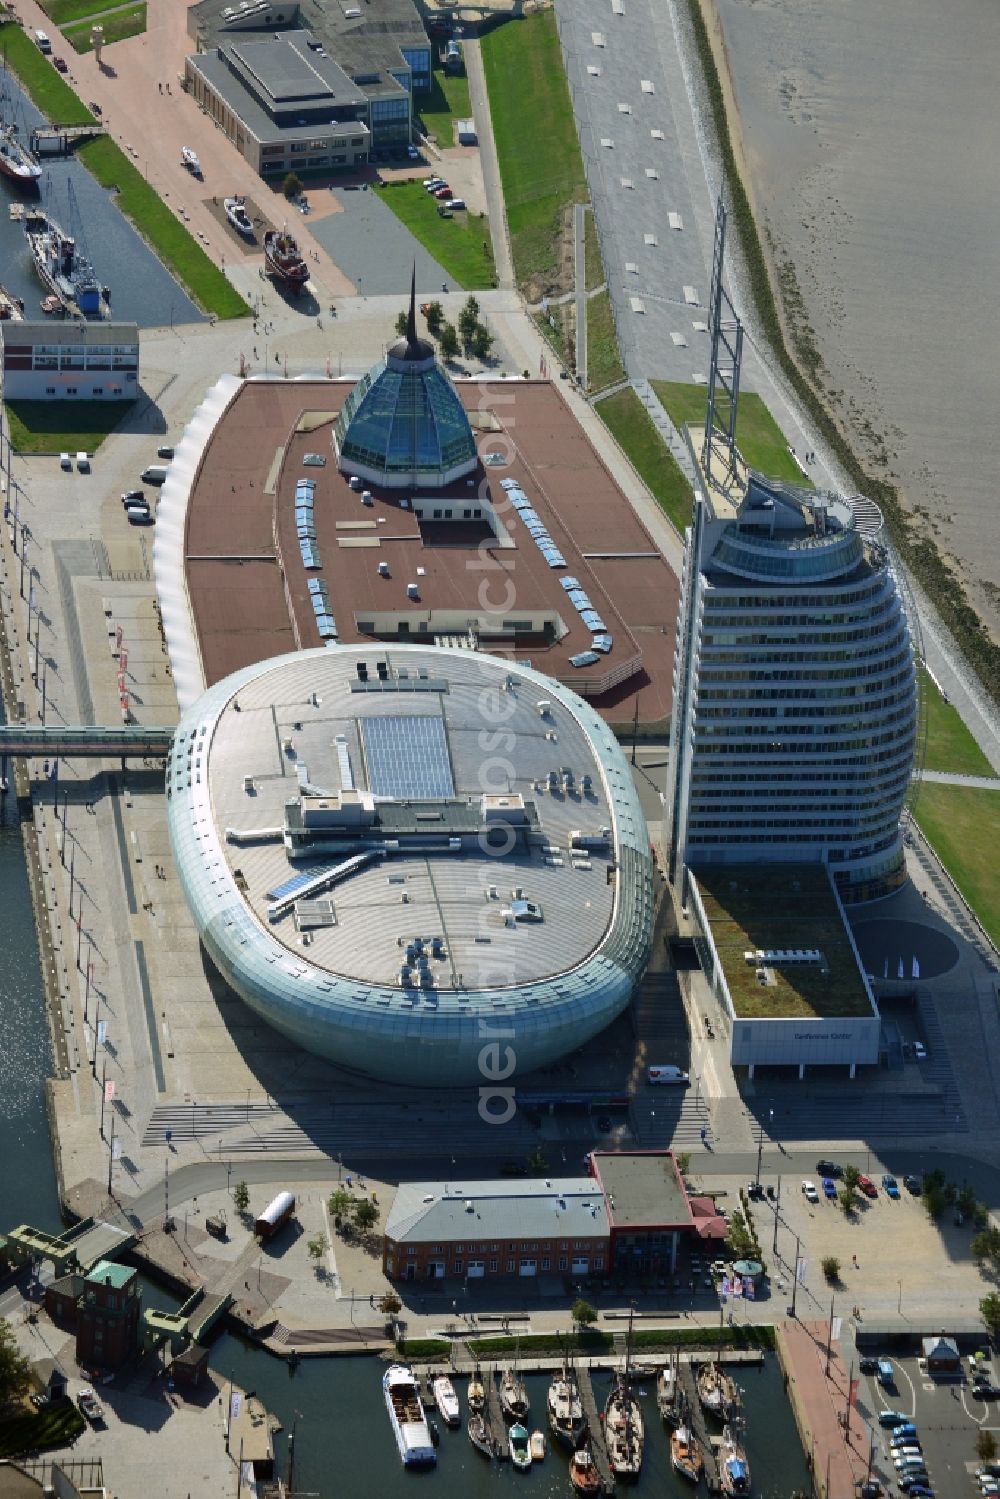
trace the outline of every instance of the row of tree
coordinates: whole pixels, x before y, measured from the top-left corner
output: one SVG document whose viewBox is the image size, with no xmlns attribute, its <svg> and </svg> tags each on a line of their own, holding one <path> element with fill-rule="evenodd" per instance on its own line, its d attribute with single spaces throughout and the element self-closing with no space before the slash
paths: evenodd
<svg viewBox="0 0 1000 1499">
<path fill-rule="evenodd" d="M 424 311 L 428 329 L 432 336 L 439 340 L 442 355 L 447 361 L 458 356 L 460 348 L 481 361 L 488 360 L 495 341 L 485 324 L 480 320 L 480 307 L 476 298 L 470 295 L 463 306 L 458 319 L 457 327 L 446 321 L 443 307 L 439 299 L 426 304 Z M 397 316 L 396 325 L 397 331 L 401 336 L 406 332 L 408 317 L 406 310 L 402 310 Z"/>
</svg>

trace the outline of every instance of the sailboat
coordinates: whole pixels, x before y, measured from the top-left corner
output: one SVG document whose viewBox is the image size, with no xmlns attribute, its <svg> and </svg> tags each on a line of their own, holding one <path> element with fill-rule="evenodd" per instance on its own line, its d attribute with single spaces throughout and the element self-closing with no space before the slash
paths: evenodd
<svg viewBox="0 0 1000 1499">
<path fill-rule="evenodd" d="M 575 1452 L 570 1463 L 570 1481 L 575 1492 L 584 1495 L 599 1495 L 602 1491 L 602 1482 L 589 1447 L 583 1446 Z"/>
<path fill-rule="evenodd" d="M 658 1373 L 656 1389 L 657 1406 L 662 1419 L 670 1427 L 675 1427 L 682 1418 L 683 1394 L 679 1380 L 678 1358 L 676 1350 L 672 1352 L 670 1362 Z"/>
<path fill-rule="evenodd" d="M 470 1379 L 467 1396 L 470 1413 L 475 1414 L 483 1412 L 486 1398 L 485 1387 L 481 1379 L 478 1365 Z"/>
<path fill-rule="evenodd" d="M 576 1450 L 587 1428 L 587 1423 L 583 1411 L 579 1389 L 571 1367 L 564 1366 L 553 1378 L 549 1386 L 547 1398 L 548 1423 L 554 1438 L 571 1452 Z"/>
<path fill-rule="evenodd" d="M 718 1362 L 711 1361 L 699 1367 L 696 1377 L 696 1386 L 700 1402 L 706 1411 L 724 1421 L 730 1420 L 738 1411 L 740 1403 L 739 1392 L 734 1380 L 724 1372 Z"/>
<path fill-rule="evenodd" d="M 704 1460 L 697 1442 L 690 1427 L 681 1423 L 671 1435 L 670 1445 L 672 1465 L 677 1472 L 695 1484 L 699 1482 L 704 1466 Z"/>
<path fill-rule="evenodd" d="M 467 1425 L 467 1430 L 470 1441 L 485 1457 L 492 1458 L 493 1450 L 491 1439 L 487 1430 L 484 1416 L 481 1410 L 470 1413 Z"/>
<path fill-rule="evenodd" d="M 23 189 L 37 192 L 42 174 L 42 169 L 35 155 L 19 138 L 19 127 L 14 117 L 15 105 L 7 89 L 7 72 L 5 51 L 2 90 L 0 94 L 0 174 Z"/>
<path fill-rule="evenodd" d="M 504 1415 L 509 1421 L 520 1422 L 526 1420 L 530 1410 L 530 1404 L 526 1388 L 517 1368 L 517 1356 L 515 1352 L 514 1368 L 506 1367 L 502 1370 L 500 1395 L 501 1407 Z"/>
<path fill-rule="evenodd" d="M 738 1424 L 734 1422 L 724 1427 L 719 1457 L 720 1482 L 723 1493 L 733 1499 L 750 1494 L 751 1490 L 750 1468 L 742 1441 Z"/>
<path fill-rule="evenodd" d="M 616 1375 L 605 1408 L 604 1425 L 605 1441 L 612 1470 L 616 1477 L 630 1479 L 638 1477 L 642 1463 L 644 1447 L 644 1422 L 638 1402 L 632 1394 L 629 1382 L 631 1356 L 632 1318 L 630 1314 L 624 1366 Z"/>
</svg>

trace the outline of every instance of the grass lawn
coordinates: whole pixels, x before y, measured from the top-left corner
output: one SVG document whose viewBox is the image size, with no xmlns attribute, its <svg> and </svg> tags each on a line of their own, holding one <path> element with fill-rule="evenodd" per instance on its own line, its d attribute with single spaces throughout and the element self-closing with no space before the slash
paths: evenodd
<svg viewBox="0 0 1000 1499">
<path fill-rule="evenodd" d="M 768 476 L 807 485 L 811 482 L 804 477 L 788 451 L 787 442 L 761 398 L 756 393 L 740 393 L 737 421 L 737 440 L 740 451 L 747 464 Z M 653 380 L 652 385 L 665 409 L 679 429 L 688 423 L 704 425 L 707 406 L 707 389 L 697 385 Z"/>
<path fill-rule="evenodd" d="M 981 776 L 995 776 L 995 771 L 955 708 L 944 699 L 932 679 L 923 671 L 927 719 L 927 738 L 925 768 L 929 770 Z"/>
<path fill-rule="evenodd" d="M 606 279 L 594 215 L 592 211 L 588 211 L 585 216 L 585 287 L 589 291 L 603 284 Z"/>
<path fill-rule="evenodd" d="M 145 32 L 147 24 L 147 7 L 145 3 L 134 6 L 128 6 L 121 10 L 102 16 L 100 23 L 104 29 L 104 44 L 109 45 L 117 41 Z M 63 27 L 63 34 L 78 54 L 93 51 L 90 35 L 92 22 Z"/>
<path fill-rule="evenodd" d="M 39 0 L 40 6 L 55 25 L 60 27 L 92 16 L 99 12 L 108 10 L 115 0 L 86 0 Z"/>
<path fill-rule="evenodd" d="M 86 1427 L 86 1421 L 74 1405 L 67 1404 L 54 1410 L 21 1414 L 0 1420 L 0 1458 L 9 1458 L 25 1454 L 34 1450 L 64 1445 L 70 1441 Z"/>
<path fill-rule="evenodd" d="M 110 189 L 117 189 L 116 203 L 151 246 L 160 259 L 204 310 L 224 319 L 246 316 L 250 310 L 239 294 L 136 168 L 110 137 L 98 137 L 79 146 L 78 155 L 101 184 Z"/>
<path fill-rule="evenodd" d="M 681 535 L 692 519 L 692 492 L 687 480 L 663 441 L 635 391 L 630 387 L 594 404 L 594 409 L 608 427 L 668 517 Z"/>
<path fill-rule="evenodd" d="M 133 407 L 134 401 L 89 401 L 85 402 L 21 401 L 5 404 L 11 444 L 15 451 L 24 454 L 44 454 L 68 451 L 75 457 L 76 451 L 85 451 L 92 455 L 108 435 Z"/>
<path fill-rule="evenodd" d="M 920 788 L 915 810 L 916 819 L 965 898 L 994 942 L 1000 945 L 1000 862 L 996 857 L 997 831 L 1000 827 L 1000 793 L 983 789 L 924 782 Z"/>
<path fill-rule="evenodd" d="M 380 189 L 380 197 L 461 288 L 472 290 L 490 288 L 497 284 L 488 219 L 469 213 L 457 213 L 450 219 L 441 218 L 437 212 L 438 202 L 416 181 L 406 181 Z"/>
<path fill-rule="evenodd" d="M 26 33 L 16 25 L 8 24 L 0 28 L 0 44 L 6 56 L 7 64 L 18 77 L 35 104 L 51 123 L 58 125 L 94 124 L 94 117 L 70 86 L 55 69 L 50 60 L 42 55 Z"/>
<path fill-rule="evenodd" d="M 481 46 L 517 281 L 522 287 L 533 277 L 550 278 L 556 268 L 556 248 L 563 209 L 572 202 L 588 200 L 584 169 L 552 10 L 502 24 L 482 39 Z"/>
<path fill-rule="evenodd" d="M 531 314 L 543 336 L 557 351 L 561 360 L 568 370 L 571 366 L 568 321 L 568 306 L 553 306 L 548 313 Z"/>
<path fill-rule="evenodd" d="M 432 76 L 432 87 L 428 94 L 420 96 L 419 116 L 423 124 L 425 133 L 433 137 L 440 148 L 448 148 L 456 144 L 453 128 L 453 119 L 469 119 L 473 114 L 469 93 L 468 81 L 465 75 L 449 75 L 441 68 L 434 68 Z"/>
<path fill-rule="evenodd" d="M 592 391 L 598 391 L 625 379 L 625 372 L 619 352 L 609 293 L 605 291 L 586 299 L 587 359 L 588 388 Z"/>
</svg>

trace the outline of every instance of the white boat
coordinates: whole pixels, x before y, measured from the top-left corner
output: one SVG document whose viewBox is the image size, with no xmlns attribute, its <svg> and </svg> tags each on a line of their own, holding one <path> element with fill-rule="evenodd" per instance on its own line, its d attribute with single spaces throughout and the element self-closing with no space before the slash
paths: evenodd
<svg viewBox="0 0 1000 1499">
<path fill-rule="evenodd" d="M 516 1366 L 512 1369 L 509 1367 L 502 1369 L 500 1399 L 503 1413 L 508 1420 L 519 1422 L 528 1416 L 530 1408 L 529 1398 L 524 1384 L 518 1373 Z"/>
<path fill-rule="evenodd" d="M 539 1462 L 544 1460 L 546 1452 L 544 1433 L 540 1430 L 536 1430 L 531 1434 L 529 1445 L 532 1462 Z"/>
<path fill-rule="evenodd" d="M 190 171 L 196 177 L 201 178 L 203 174 L 199 158 L 193 149 L 186 146 L 181 146 L 181 164 Z"/>
<path fill-rule="evenodd" d="M 532 1462 L 529 1434 L 526 1427 L 517 1421 L 509 1430 L 509 1447 L 511 1460 L 516 1470 L 525 1471 L 530 1469 Z"/>
<path fill-rule="evenodd" d="M 467 1396 L 470 1412 L 473 1414 L 480 1413 L 484 1410 L 486 1397 L 484 1385 L 477 1370 L 470 1379 Z"/>
<path fill-rule="evenodd" d="M 720 1482 L 723 1494 L 735 1499 L 751 1494 L 751 1477 L 749 1465 L 737 1426 L 728 1424 L 724 1427 L 719 1457 Z"/>
<path fill-rule="evenodd" d="M 584 1415 L 579 1391 L 573 1372 L 564 1368 L 553 1377 L 548 1390 L 547 1401 L 548 1423 L 553 1436 L 571 1452 L 576 1450 L 586 1430 L 587 1423 Z"/>
<path fill-rule="evenodd" d="M 245 200 L 241 197 L 228 197 L 223 199 L 223 205 L 227 218 L 234 228 L 247 239 L 255 240 L 255 232 L 251 221 L 246 211 Z"/>
<path fill-rule="evenodd" d="M 620 1478 L 637 1478 L 642 1465 L 644 1446 L 644 1425 L 642 1413 L 624 1377 L 616 1378 L 606 1404 L 604 1425 L 606 1446 L 613 1473 Z"/>
<path fill-rule="evenodd" d="M 723 1371 L 718 1362 L 713 1361 L 703 1365 L 697 1370 L 696 1385 L 700 1401 L 704 1409 L 713 1415 L 725 1421 L 730 1419 L 739 1409 L 739 1391 L 733 1379 Z"/>
<path fill-rule="evenodd" d="M 416 1380 L 408 1367 L 394 1363 L 383 1376 L 383 1389 L 386 1406 L 396 1439 L 400 1457 L 405 1466 L 428 1466 L 436 1463 L 437 1457 L 428 1423 L 424 1413 Z"/>
<path fill-rule="evenodd" d="M 460 1408 L 458 1398 L 451 1380 L 447 1375 L 440 1375 L 434 1378 L 432 1386 L 436 1405 L 442 1417 L 449 1427 L 458 1427 L 460 1423 Z"/>
<path fill-rule="evenodd" d="M 676 1471 L 691 1482 L 697 1485 L 702 1475 L 704 1464 L 701 1452 L 690 1428 L 682 1424 L 677 1426 L 670 1439 L 671 1462 Z"/>
<path fill-rule="evenodd" d="M 676 1362 L 673 1357 L 670 1362 L 660 1371 L 657 1377 L 656 1396 L 659 1413 L 668 1426 L 675 1427 L 681 1419 L 681 1393 Z"/>
</svg>

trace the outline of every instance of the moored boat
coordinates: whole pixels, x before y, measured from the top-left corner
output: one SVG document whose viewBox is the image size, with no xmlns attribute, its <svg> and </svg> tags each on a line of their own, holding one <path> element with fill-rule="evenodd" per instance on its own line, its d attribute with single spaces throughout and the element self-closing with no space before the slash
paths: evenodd
<svg viewBox="0 0 1000 1499">
<path fill-rule="evenodd" d="M 738 1428 L 735 1424 L 728 1424 L 724 1427 L 719 1456 L 719 1472 L 722 1492 L 733 1499 L 738 1499 L 751 1493 L 751 1479 L 750 1468 Z"/>
<path fill-rule="evenodd" d="M 460 1410 L 458 1398 L 451 1380 L 447 1375 L 439 1375 L 433 1379 L 433 1390 L 435 1402 L 442 1417 L 448 1426 L 454 1428 L 460 1425 Z"/>
<path fill-rule="evenodd" d="M 190 171 L 196 178 L 201 178 L 203 174 L 199 158 L 195 151 L 192 148 L 181 145 L 181 164 Z"/>
<path fill-rule="evenodd" d="M 38 277 L 67 311 L 90 317 L 102 315 L 104 297 L 90 261 L 77 247 L 74 239 L 65 233 L 54 219 L 41 207 L 31 209 L 25 219 L 25 235 Z"/>
<path fill-rule="evenodd" d="M 241 197 L 225 197 L 223 201 L 224 210 L 230 223 L 240 234 L 251 240 L 255 240 L 254 228 L 245 208 L 245 199 Z"/>
<path fill-rule="evenodd" d="M 478 1413 L 484 1411 L 486 1395 L 485 1389 L 477 1369 L 470 1379 L 467 1396 L 470 1413 Z"/>
<path fill-rule="evenodd" d="M 493 1447 L 486 1426 L 484 1415 L 480 1411 L 470 1413 L 467 1425 L 468 1436 L 474 1447 L 485 1456 L 491 1458 L 493 1454 Z"/>
<path fill-rule="evenodd" d="M 706 1411 L 724 1421 L 728 1421 L 739 1409 L 739 1392 L 734 1380 L 724 1372 L 719 1364 L 713 1361 L 699 1366 L 696 1377 L 696 1386 L 700 1402 Z"/>
<path fill-rule="evenodd" d="M 12 123 L 7 123 L 0 126 L 0 173 L 21 188 L 37 190 L 42 174 L 42 169 L 33 153 L 29 149 L 19 138 L 16 126 Z"/>
<path fill-rule="evenodd" d="M 529 1415 L 530 1403 L 525 1386 L 516 1369 L 508 1367 L 502 1370 L 500 1397 L 503 1414 L 509 1420 L 517 1422 L 524 1420 Z"/>
<path fill-rule="evenodd" d="M 511 1460 L 515 1468 L 521 1471 L 530 1469 L 532 1462 L 529 1433 L 526 1427 L 519 1422 L 514 1422 L 509 1431 L 509 1447 Z"/>
<path fill-rule="evenodd" d="M 572 1369 L 563 1368 L 553 1378 L 549 1386 L 547 1398 L 547 1411 L 549 1428 L 556 1440 L 570 1451 L 575 1451 L 585 1433 L 587 1424 L 583 1411 L 579 1390 Z"/>
<path fill-rule="evenodd" d="M 668 1426 L 675 1427 L 681 1419 L 681 1406 L 682 1392 L 679 1380 L 676 1353 L 669 1363 L 657 1374 L 656 1393 L 657 1405 L 661 1417 Z"/>
<path fill-rule="evenodd" d="M 24 317 L 24 305 L 22 300 L 9 293 L 4 287 L 0 284 L 0 321 L 19 320 Z"/>
<path fill-rule="evenodd" d="M 394 1364 L 389 1367 L 383 1378 L 383 1390 L 386 1405 L 402 1462 L 407 1466 L 427 1466 L 435 1463 L 437 1458 L 427 1420 L 421 1403 L 418 1384 L 409 1368 L 403 1365 Z"/>
<path fill-rule="evenodd" d="M 274 278 L 297 294 L 309 279 L 309 271 L 293 236 L 284 228 L 280 231 L 272 230 L 265 233 L 264 238 L 265 261 L 269 272 Z"/>
<path fill-rule="evenodd" d="M 670 1446 L 672 1467 L 680 1474 L 695 1484 L 699 1482 L 704 1466 L 703 1456 L 690 1428 L 685 1425 L 679 1425 L 671 1435 Z"/>
<path fill-rule="evenodd" d="M 529 1444 L 530 1454 L 532 1462 L 539 1462 L 544 1460 L 546 1452 L 544 1432 L 537 1430 L 531 1433 Z"/>
<path fill-rule="evenodd" d="M 602 1489 L 601 1479 L 589 1448 L 583 1447 L 575 1452 L 571 1460 L 569 1470 L 572 1487 L 576 1493 L 586 1495 L 595 1495 L 600 1493 Z"/>
<path fill-rule="evenodd" d="M 642 1414 L 624 1376 L 617 1377 L 606 1402 L 604 1427 L 605 1440 L 612 1469 L 616 1476 L 625 1479 L 637 1478 L 642 1465 L 644 1445 L 644 1426 Z"/>
</svg>

